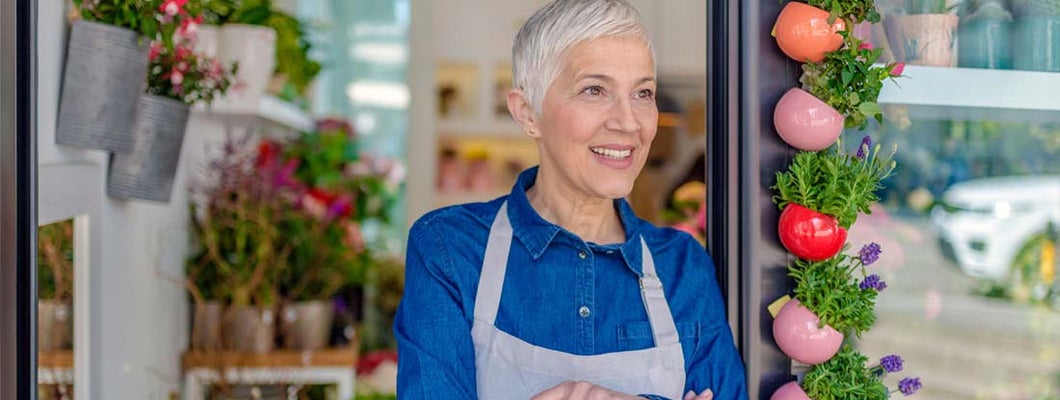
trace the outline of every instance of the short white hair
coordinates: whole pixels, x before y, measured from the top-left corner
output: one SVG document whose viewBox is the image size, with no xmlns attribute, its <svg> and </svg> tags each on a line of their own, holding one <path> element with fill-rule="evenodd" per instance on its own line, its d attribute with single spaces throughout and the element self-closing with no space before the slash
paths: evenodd
<svg viewBox="0 0 1060 400">
<path fill-rule="evenodd" d="M 556 0 L 535 12 L 520 29 L 514 41 L 512 51 L 513 85 L 522 91 L 536 112 L 540 113 L 542 101 L 550 84 L 560 72 L 562 58 L 570 48 L 583 42 L 606 37 L 630 37 L 642 39 L 655 60 L 655 56 L 649 33 L 638 11 L 624 0 Z"/>
</svg>

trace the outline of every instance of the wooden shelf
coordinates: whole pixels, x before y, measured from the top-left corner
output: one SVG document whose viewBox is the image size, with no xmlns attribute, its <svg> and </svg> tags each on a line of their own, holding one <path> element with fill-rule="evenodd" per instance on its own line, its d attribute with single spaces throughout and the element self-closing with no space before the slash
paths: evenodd
<svg viewBox="0 0 1060 400">
<path fill-rule="evenodd" d="M 72 369 L 74 365 L 74 358 L 72 350 L 55 350 L 51 351 L 40 351 L 38 354 L 38 368 L 59 369 Z"/>
<path fill-rule="evenodd" d="M 260 354 L 225 351 L 218 352 L 190 351 L 185 352 L 182 357 L 182 367 L 186 370 L 203 367 L 250 368 L 283 368 L 306 367 L 354 367 L 358 359 L 357 349 L 353 347 L 346 347 L 342 348 L 332 348 L 309 351 L 287 350 L 278 350 L 268 353 Z"/>
<path fill-rule="evenodd" d="M 908 65 L 903 72 L 904 77 L 886 81 L 878 99 L 879 104 L 907 106 L 910 119 L 966 120 L 981 120 L 985 118 L 998 121 L 1029 122 L 1060 122 L 1060 73 L 1039 72 L 1035 71 L 929 67 Z"/>
</svg>

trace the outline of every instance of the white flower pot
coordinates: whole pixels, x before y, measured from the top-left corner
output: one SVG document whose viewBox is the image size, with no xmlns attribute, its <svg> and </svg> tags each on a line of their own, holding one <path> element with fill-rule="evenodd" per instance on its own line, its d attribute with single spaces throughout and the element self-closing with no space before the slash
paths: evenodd
<svg viewBox="0 0 1060 400">
<path fill-rule="evenodd" d="M 194 51 L 208 57 L 213 58 L 218 58 L 220 42 L 220 27 L 215 25 L 200 25 L 197 29 L 197 38 L 194 44 Z"/>
<path fill-rule="evenodd" d="M 274 29 L 267 27 L 253 25 L 233 24 L 224 24 L 220 29 L 218 53 L 223 64 L 228 65 L 234 62 L 238 64 L 237 76 L 234 89 L 228 91 L 227 95 L 220 99 L 217 106 L 234 108 L 249 107 L 257 104 L 265 92 L 274 72 L 276 64 L 275 54 L 276 42 L 276 33 Z"/>
</svg>

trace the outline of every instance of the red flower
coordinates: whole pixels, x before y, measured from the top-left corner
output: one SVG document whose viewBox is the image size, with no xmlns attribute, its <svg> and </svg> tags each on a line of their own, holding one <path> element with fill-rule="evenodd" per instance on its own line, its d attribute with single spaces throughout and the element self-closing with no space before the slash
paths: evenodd
<svg viewBox="0 0 1060 400">
<path fill-rule="evenodd" d="M 276 164 L 280 149 L 279 143 L 269 140 L 262 140 L 258 145 L 258 153 L 256 165 L 258 167 L 271 167 Z"/>
<path fill-rule="evenodd" d="M 162 42 L 155 41 L 150 44 L 149 53 L 149 60 L 152 61 L 157 60 L 162 51 L 163 47 Z"/>
<path fill-rule="evenodd" d="M 159 11 L 170 17 L 174 16 L 178 14 L 184 14 L 187 12 L 182 8 L 189 0 L 164 0 L 163 4 L 159 5 Z"/>
<path fill-rule="evenodd" d="M 170 81 L 174 86 L 178 86 L 182 84 L 184 79 L 184 74 L 178 69 L 174 69 L 169 77 Z"/>
<path fill-rule="evenodd" d="M 858 47 L 859 50 L 866 49 L 870 50 L 874 48 L 873 47 L 872 43 L 868 42 L 862 42 Z"/>
<path fill-rule="evenodd" d="M 894 64 L 890 72 L 890 75 L 896 77 L 901 76 L 903 71 L 904 71 L 905 64 L 901 62 L 897 62 L 899 63 Z"/>
<path fill-rule="evenodd" d="M 176 35 L 179 39 L 183 39 L 187 41 L 195 41 L 197 37 L 197 31 L 199 26 L 203 21 L 203 16 L 200 15 L 194 18 L 186 18 L 181 21 L 181 26 L 176 30 Z"/>
</svg>

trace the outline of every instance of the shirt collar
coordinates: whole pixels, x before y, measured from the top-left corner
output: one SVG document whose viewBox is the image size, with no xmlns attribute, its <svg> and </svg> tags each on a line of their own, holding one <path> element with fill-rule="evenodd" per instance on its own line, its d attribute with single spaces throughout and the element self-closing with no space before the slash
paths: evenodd
<svg viewBox="0 0 1060 400">
<path fill-rule="evenodd" d="M 508 214 L 512 227 L 514 236 L 526 247 L 534 260 L 538 259 L 555 239 L 561 231 L 573 237 L 577 237 L 573 233 L 567 232 L 561 227 L 549 222 L 543 218 L 532 208 L 525 192 L 535 183 L 538 170 L 536 166 L 522 172 L 519 176 L 508 197 Z M 605 249 L 617 248 L 629 268 L 638 276 L 643 276 L 641 263 L 642 259 L 640 239 L 640 220 L 635 214 L 625 199 L 615 199 L 614 204 L 618 210 L 621 222 L 626 233 L 626 242 L 619 244 L 603 246 L 591 245 L 598 248 Z"/>
</svg>

